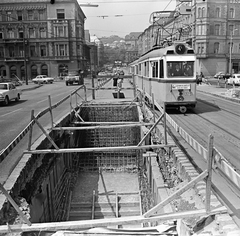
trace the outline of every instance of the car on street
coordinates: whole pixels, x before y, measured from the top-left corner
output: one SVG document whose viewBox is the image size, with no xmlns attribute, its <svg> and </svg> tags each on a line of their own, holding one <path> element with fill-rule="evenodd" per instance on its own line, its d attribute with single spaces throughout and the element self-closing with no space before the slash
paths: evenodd
<svg viewBox="0 0 240 236">
<path fill-rule="evenodd" d="M 229 78 L 227 80 L 227 84 L 232 85 L 240 85 L 240 74 L 234 74 Z"/>
<path fill-rule="evenodd" d="M 22 93 L 21 89 L 16 88 L 16 86 L 12 83 L 9 82 L 5 83 L 0 83 L 0 102 L 3 103 L 5 104 L 3 105 L 8 105 L 10 101 L 15 100 L 15 101 L 19 101 L 20 100 L 20 96 Z"/>
<path fill-rule="evenodd" d="M 38 75 L 36 78 L 32 79 L 33 82 L 37 84 L 42 83 L 40 84 L 44 84 L 53 83 L 54 79 L 54 78 L 46 76 L 47 75 Z"/>
<path fill-rule="evenodd" d="M 84 83 L 83 74 L 82 72 L 84 71 L 75 70 L 71 70 L 73 71 L 69 71 L 67 75 L 66 77 L 65 75 L 65 80 L 66 86 L 71 85 L 73 85 L 75 83 L 79 85 L 83 85 Z"/>
<path fill-rule="evenodd" d="M 231 77 L 231 74 L 222 72 L 219 72 L 215 74 L 214 77 L 214 78 L 218 79 L 222 79 L 226 80 Z"/>
</svg>

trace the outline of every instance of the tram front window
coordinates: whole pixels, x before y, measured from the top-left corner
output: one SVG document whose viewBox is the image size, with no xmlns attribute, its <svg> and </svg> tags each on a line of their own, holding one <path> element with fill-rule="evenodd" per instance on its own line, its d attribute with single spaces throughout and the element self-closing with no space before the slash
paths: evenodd
<svg viewBox="0 0 240 236">
<path fill-rule="evenodd" d="M 167 73 L 168 77 L 193 77 L 194 69 L 194 62 L 192 61 L 186 61 L 182 62 L 178 61 L 175 62 L 173 61 L 169 62 L 167 62 Z"/>
</svg>

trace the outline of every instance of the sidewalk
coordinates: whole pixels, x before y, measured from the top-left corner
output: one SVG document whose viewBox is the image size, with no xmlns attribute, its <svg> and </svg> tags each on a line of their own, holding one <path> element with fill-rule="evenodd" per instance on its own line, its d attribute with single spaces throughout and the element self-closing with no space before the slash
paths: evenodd
<svg viewBox="0 0 240 236">
<path fill-rule="evenodd" d="M 27 86 L 24 82 L 23 85 L 19 86 L 17 86 L 17 88 L 22 90 L 23 91 L 32 90 L 38 88 L 42 86 L 42 84 L 36 84 L 32 82 L 28 82 L 28 84 Z"/>
<path fill-rule="evenodd" d="M 240 103 L 240 97 L 238 97 L 234 95 L 236 93 L 233 91 L 239 91 L 238 94 L 240 94 L 240 87 L 236 87 L 235 89 L 231 88 L 231 89 L 226 88 L 216 85 L 211 85 L 203 83 L 204 84 L 198 85 L 197 86 L 197 91 L 198 91 L 214 95 L 214 96 L 221 97 L 225 99 L 230 100 L 237 103 Z"/>
</svg>

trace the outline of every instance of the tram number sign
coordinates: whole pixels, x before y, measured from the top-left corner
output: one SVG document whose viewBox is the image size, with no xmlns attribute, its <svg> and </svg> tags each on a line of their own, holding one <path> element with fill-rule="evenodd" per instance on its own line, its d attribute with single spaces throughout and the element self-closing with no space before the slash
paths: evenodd
<svg viewBox="0 0 240 236">
<path fill-rule="evenodd" d="M 190 84 L 172 84 L 172 90 L 190 90 L 191 89 Z"/>
</svg>

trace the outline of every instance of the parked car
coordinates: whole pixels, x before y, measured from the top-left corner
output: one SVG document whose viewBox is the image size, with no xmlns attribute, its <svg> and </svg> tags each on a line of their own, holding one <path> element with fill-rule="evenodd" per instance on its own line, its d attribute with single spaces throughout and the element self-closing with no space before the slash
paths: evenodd
<svg viewBox="0 0 240 236">
<path fill-rule="evenodd" d="M 214 77 L 215 78 L 217 79 L 225 74 L 224 72 L 219 72 L 215 74 Z"/>
<path fill-rule="evenodd" d="M 222 72 L 219 72 L 215 74 L 214 77 L 214 78 L 219 79 L 225 79 L 225 80 L 231 77 L 231 74 Z"/>
<path fill-rule="evenodd" d="M 54 79 L 54 78 L 46 76 L 47 75 L 39 75 L 35 78 L 31 80 L 35 83 L 43 83 L 41 84 L 53 83 Z"/>
<path fill-rule="evenodd" d="M 240 85 L 240 74 L 234 74 L 229 78 L 227 80 L 227 84 L 236 85 Z"/>
<path fill-rule="evenodd" d="M 15 100 L 15 101 L 19 101 L 20 100 L 20 96 L 22 93 L 22 91 L 16 87 L 13 83 L 0 83 L 0 102 L 3 103 L 5 104 L 3 105 L 8 105 L 10 101 Z"/>
</svg>

